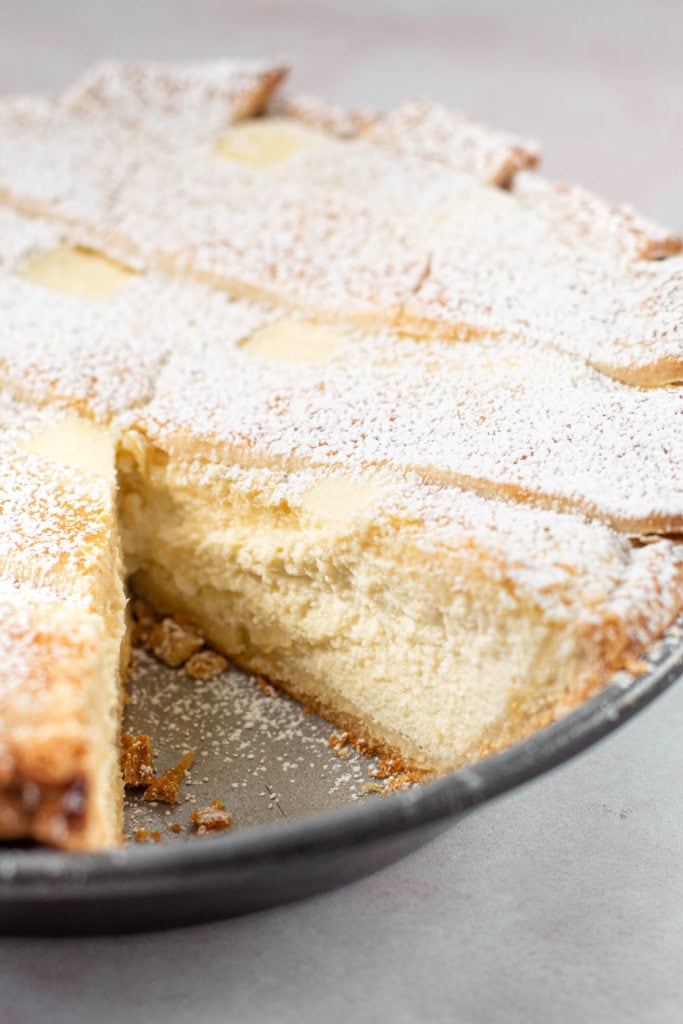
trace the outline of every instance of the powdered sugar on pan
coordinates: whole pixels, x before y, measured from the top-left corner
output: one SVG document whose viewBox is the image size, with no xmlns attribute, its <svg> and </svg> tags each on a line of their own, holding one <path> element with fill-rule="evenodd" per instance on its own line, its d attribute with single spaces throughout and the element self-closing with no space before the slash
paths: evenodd
<svg viewBox="0 0 683 1024">
<path fill-rule="evenodd" d="M 376 762 L 345 746 L 343 757 L 336 756 L 329 743 L 332 726 L 315 715 L 305 713 L 301 705 L 278 691 L 259 686 L 254 678 L 232 667 L 210 681 L 191 680 L 182 669 L 169 669 L 143 650 L 136 649 L 128 684 L 129 700 L 125 716 L 124 732 L 150 734 L 157 775 L 175 764 L 183 753 L 194 749 L 196 757 L 181 786 L 181 802 L 174 807 L 144 803 L 141 791 L 128 791 L 126 805 L 127 830 L 131 834 L 140 829 L 159 830 L 165 839 L 186 836 L 191 811 L 218 798 L 234 816 L 234 828 L 257 825 L 339 808 L 362 799 L 373 799 L 362 791 Z M 183 828 L 177 834 L 170 826 L 179 823 Z"/>
</svg>

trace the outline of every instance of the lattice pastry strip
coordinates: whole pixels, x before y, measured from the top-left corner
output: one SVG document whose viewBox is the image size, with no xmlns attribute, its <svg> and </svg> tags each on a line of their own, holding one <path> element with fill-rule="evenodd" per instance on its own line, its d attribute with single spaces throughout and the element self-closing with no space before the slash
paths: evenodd
<svg viewBox="0 0 683 1024">
<path fill-rule="evenodd" d="M 415 155 L 472 175 L 482 183 L 494 185 L 507 185 L 519 170 L 537 165 L 540 150 L 535 142 L 516 137 L 508 133 L 492 129 L 470 118 L 462 112 L 423 99 L 415 99 L 382 116 L 367 129 L 366 138 L 399 154 Z"/>
<path fill-rule="evenodd" d="M 287 65 L 280 60 L 222 60 L 210 63 L 168 65 L 161 63 L 137 61 L 105 60 L 92 66 L 63 93 L 59 102 L 63 108 L 86 116 L 109 117 L 120 121 L 167 147 L 211 140 L 230 123 L 259 114 L 287 74 Z"/>
<path fill-rule="evenodd" d="M 581 186 L 551 182 L 534 172 L 522 172 L 514 179 L 513 192 L 524 204 L 528 204 L 547 221 L 560 238 L 572 247 L 596 249 L 610 259 L 637 259 L 652 260 L 675 255 L 681 251 L 682 241 L 678 234 L 641 215 L 628 205 L 615 206 Z"/>
</svg>

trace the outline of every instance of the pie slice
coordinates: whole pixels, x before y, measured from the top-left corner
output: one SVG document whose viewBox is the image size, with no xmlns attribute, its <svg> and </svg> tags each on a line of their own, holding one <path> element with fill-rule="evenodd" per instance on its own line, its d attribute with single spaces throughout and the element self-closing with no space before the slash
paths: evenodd
<svg viewBox="0 0 683 1024">
<path fill-rule="evenodd" d="M 30 838 L 69 849 L 92 849 L 117 843 L 122 827 L 122 790 L 117 753 L 122 703 L 121 682 L 128 651 L 120 552 L 115 513 L 114 445 L 110 435 L 90 422 L 57 410 L 37 410 L 3 398 L 0 411 L 3 433 L 0 461 L 0 643 L 2 671 L 0 679 L 0 839 Z"/>
</svg>

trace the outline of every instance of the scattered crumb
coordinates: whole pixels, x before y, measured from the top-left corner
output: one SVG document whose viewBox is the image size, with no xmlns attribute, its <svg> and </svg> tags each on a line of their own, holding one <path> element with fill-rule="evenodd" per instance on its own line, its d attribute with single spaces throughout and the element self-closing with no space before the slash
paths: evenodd
<svg viewBox="0 0 683 1024">
<path fill-rule="evenodd" d="M 209 807 L 198 808 L 193 811 L 190 816 L 192 823 L 196 826 L 197 834 L 202 835 L 212 832 L 220 832 L 225 830 L 231 826 L 233 821 L 233 814 L 224 810 L 224 803 L 218 799 L 213 799 Z"/>
<path fill-rule="evenodd" d="M 349 757 L 350 749 L 354 750 L 358 753 L 365 757 L 371 757 L 376 751 L 372 744 L 364 737 L 345 730 L 341 730 L 332 734 L 329 738 L 329 744 L 335 756 L 341 757 L 345 760 Z"/>
<path fill-rule="evenodd" d="M 137 842 L 145 842 L 149 841 L 158 842 L 162 841 L 161 833 L 157 831 L 151 831 L 145 828 L 135 830 L 134 837 Z"/>
<path fill-rule="evenodd" d="M 176 823 L 173 823 L 169 826 L 170 830 L 177 834 L 181 832 L 182 830 L 182 826 L 180 823 L 174 822 Z"/>
<path fill-rule="evenodd" d="M 425 781 L 426 776 L 422 775 L 416 778 L 411 778 L 407 776 L 399 776 L 401 775 L 387 779 L 385 786 L 386 792 L 393 792 L 410 789 L 415 785 Z"/>
<path fill-rule="evenodd" d="M 386 787 L 383 786 L 378 783 L 374 782 L 364 782 L 361 788 L 362 794 L 375 793 L 385 794 L 387 791 Z"/>
<path fill-rule="evenodd" d="M 133 788 L 147 786 L 154 780 L 154 769 L 149 735 L 141 734 L 137 735 L 125 734 L 121 738 L 121 769 L 125 786 Z"/>
<path fill-rule="evenodd" d="M 403 764 L 397 759 L 390 757 L 379 758 L 379 764 L 369 772 L 370 776 L 376 779 L 386 779 L 395 775 L 405 770 Z"/>
<path fill-rule="evenodd" d="M 272 698 L 278 698 L 280 695 L 280 691 L 269 682 L 266 677 L 260 675 L 256 675 L 255 678 L 257 684 L 263 693 Z"/>
<path fill-rule="evenodd" d="M 131 603 L 130 608 L 133 619 L 133 625 L 132 640 L 133 644 L 141 645 L 146 647 L 149 646 L 149 636 L 151 631 L 158 622 L 158 618 L 153 611 L 146 603 L 139 599 L 134 599 Z"/>
<path fill-rule="evenodd" d="M 173 668 L 182 665 L 204 646 L 204 639 L 196 629 L 184 621 L 180 621 L 176 618 L 164 618 L 150 630 L 148 643 L 155 656 L 165 664 Z"/>
<path fill-rule="evenodd" d="M 209 680 L 218 675 L 226 669 L 228 665 L 227 659 L 212 649 L 205 649 L 193 654 L 185 664 L 185 671 L 193 679 Z"/>
<path fill-rule="evenodd" d="M 335 756 L 347 760 L 349 756 L 348 744 L 349 742 L 349 733 L 345 731 L 339 731 L 331 734 L 328 741 L 331 749 Z"/>
<path fill-rule="evenodd" d="M 385 791 L 395 791 L 409 788 L 430 778 L 432 773 L 406 764 L 400 757 L 385 756 L 380 758 L 378 765 L 369 772 L 371 777 L 378 780 L 385 780 Z"/>
<path fill-rule="evenodd" d="M 144 796 L 145 802 L 157 801 L 169 804 L 175 804 L 179 801 L 180 793 L 180 784 L 186 772 L 190 767 L 194 758 L 194 750 L 184 754 L 176 766 L 160 776 L 154 779 L 145 791 Z"/>
<path fill-rule="evenodd" d="M 158 614 L 143 601 L 136 599 L 132 603 L 133 627 L 133 643 L 149 650 L 162 662 L 172 668 L 183 666 L 190 677 L 196 679 L 209 680 L 227 669 L 229 660 L 213 649 L 206 646 L 206 639 L 198 628 L 181 614 L 165 617 Z"/>
</svg>

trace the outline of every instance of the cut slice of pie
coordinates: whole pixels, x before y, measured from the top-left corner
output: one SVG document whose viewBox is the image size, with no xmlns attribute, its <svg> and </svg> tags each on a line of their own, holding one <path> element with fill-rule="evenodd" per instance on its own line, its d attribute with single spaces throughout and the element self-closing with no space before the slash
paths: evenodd
<svg viewBox="0 0 683 1024">
<path fill-rule="evenodd" d="M 122 703 L 121 683 L 128 652 L 120 550 L 115 514 L 114 446 L 112 437 L 91 422 L 57 410 L 37 410 L 3 398 L 0 409 L 3 437 L 0 455 L 0 797 L 0 839 L 32 838 L 69 849 L 92 849 L 118 842 L 122 824 L 122 788 L 117 751 Z"/>
<path fill-rule="evenodd" d="M 96 848 L 117 840 L 121 811 L 117 747 L 120 672 L 127 650 L 121 577 L 160 611 L 184 613 L 218 649 L 249 670 L 269 678 L 378 750 L 394 752 L 425 774 L 449 770 L 519 739 L 570 708 L 641 653 L 683 608 L 683 501 L 683 407 L 680 388 L 654 386 L 681 379 L 681 263 L 676 236 L 580 190 L 552 186 L 533 171 L 536 147 L 421 101 L 386 115 L 334 110 L 318 102 L 272 98 L 284 71 L 278 62 L 196 68 L 106 62 L 56 100 L 13 99 L 0 107 L 0 364 L 3 376 L 0 458 L 0 647 L 0 837 L 29 837 L 70 848 Z"/>
</svg>

